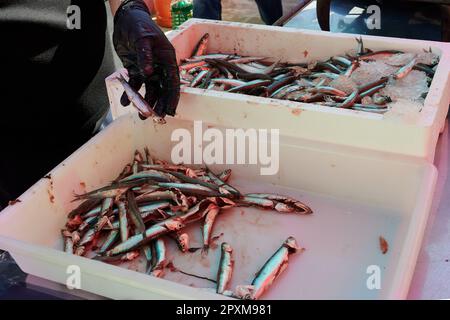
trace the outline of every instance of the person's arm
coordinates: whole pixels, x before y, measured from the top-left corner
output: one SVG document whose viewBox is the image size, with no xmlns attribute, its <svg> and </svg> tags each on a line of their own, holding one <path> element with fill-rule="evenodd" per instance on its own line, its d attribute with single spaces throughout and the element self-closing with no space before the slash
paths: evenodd
<svg viewBox="0 0 450 320">
<path fill-rule="evenodd" d="M 145 99 L 157 114 L 162 117 L 167 115 L 174 116 L 180 96 L 180 81 L 175 49 L 162 31 L 153 20 L 146 1 L 134 0 L 127 5 L 119 7 L 119 11 L 115 17 L 114 24 L 113 42 L 117 53 L 128 73 L 130 86 L 137 91 L 144 84 L 146 88 Z M 121 105 L 126 106 L 131 103 L 125 93 L 121 99 Z"/>
<path fill-rule="evenodd" d="M 114 16 L 122 1 L 123 0 L 109 0 L 109 4 L 111 9 L 112 15 Z"/>
</svg>

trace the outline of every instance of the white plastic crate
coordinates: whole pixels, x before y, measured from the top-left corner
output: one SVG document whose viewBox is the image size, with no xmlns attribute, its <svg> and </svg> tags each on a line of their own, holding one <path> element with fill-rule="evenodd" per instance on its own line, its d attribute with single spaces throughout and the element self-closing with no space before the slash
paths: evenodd
<svg viewBox="0 0 450 320">
<path fill-rule="evenodd" d="M 280 135 L 280 171 L 274 176 L 260 176 L 258 165 L 210 166 L 216 172 L 229 167 L 234 171 L 229 182 L 243 192 L 270 192 L 290 195 L 310 205 L 314 211 L 314 215 L 304 216 L 245 208 L 236 208 L 222 213 L 218 218 L 214 234 L 225 233 L 218 241 L 228 241 L 234 249 L 235 269 L 231 285 L 249 284 L 256 272 L 289 235 L 295 236 L 306 252 L 291 257 L 288 267 L 263 298 L 268 299 L 339 299 L 343 298 L 366 299 L 401 299 L 406 297 L 429 213 L 437 173 L 435 167 L 423 159 L 332 145 Z M 121 117 L 88 142 L 51 172 L 51 180 L 44 177 L 20 197 L 21 201 L 0 212 L 0 248 L 9 251 L 22 269 L 27 273 L 65 284 L 69 264 L 81 267 L 81 288 L 86 291 L 112 298 L 175 299 L 214 299 L 223 297 L 194 287 L 212 287 L 211 283 L 167 271 L 167 279 L 160 279 L 112 265 L 64 253 L 60 232 L 66 221 L 66 214 L 78 204 L 72 202 L 74 193 L 81 193 L 105 185 L 118 175 L 126 163 L 131 161 L 135 149 L 142 149 L 147 145 L 154 157 L 169 161 L 172 148 L 175 144 L 170 138 L 174 128 L 185 128 L 192 132 L 193 122 L 172 118 L 163 126 L 140 120 L 134 112 Z M 216 275 L 220 253 L 218 249 L 211 250 L 206 259 L 200 259 L 200 252 L 183 255 L 168 238 L 170 258 L 178 268 L 212 278 Z M 377 265 L 381 272 L 381 290 L 369 290 L 365 284 L 368 278 L 367 267 Z M 194 246 L 199 244 L 201 233 L 199 224 L 188 227 Z M 382 254 L 377 241 L 381 235 L 389 242 L 388 254 Z"/>
<path fill-rule="evenodd" d="M 340 145 L 352 146 L 393 153 L 415 156 L 432 161 L 438 136 L 443 127 L 450 100 L 450 44 L 437 42 L 370 36 L 362 35 L 365 46 L 373 50 L 396 49 L 411 52 L 420 52 L 431 47 L 433 51 L 442 56 L 419 119 L 412 121 L 407 118 L 385 119 L 383 115 L 349 110 L 340 110 L 313 104 L 309 104 L 193 88 L 183 88 L 177 118 L 189 120 L 200 120 L 219 125 L 244 128 L 255 127 L 279 128 L 284 135 Z M 342 54 L 356 47 L 355 34 L 344 34 L 228 22 L 193 19 L 182 25 L 179 30 L 169 32 L 168 37 L 176 49 L 179 60 L 190 56 L 199 39 L 207 32 L 211 35 L 208 48 L 209 52 L 233 53 L 252 56 L 263 56 L 287 62 L 302 62 L 317 59 L 327 59 L 334 55 Z M 120 106 L 119 99 L 123 91 L 114 74 L 106 80 L 113 116 L 114 118 L 133 109 Z"/>
</svg>

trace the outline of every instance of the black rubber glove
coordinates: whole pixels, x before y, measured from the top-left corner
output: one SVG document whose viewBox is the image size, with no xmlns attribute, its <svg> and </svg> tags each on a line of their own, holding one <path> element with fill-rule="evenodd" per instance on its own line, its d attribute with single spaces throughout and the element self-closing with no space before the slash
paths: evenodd
<svg viewBox="0 0 450 320">
<path fill-rule="evenodd" d="M 153 21 L 151 15 L 145 3 L 141 0 L 130 0 L 124 2 L 119 8 L 114 18 L 114 28 L 113 41 L 115 49 L 124 66 L 128 70 L 130 86 L 138 91 L 144 83 L 146 91 L 145 99 L 160 117 L 167 115 L 175 116 L 180 94 L 180 82 L 175 50 L 160 28 Z M 121 99 L 121 104 L 125 106 L 131 104 L 125 93 Z"/>
</svg>

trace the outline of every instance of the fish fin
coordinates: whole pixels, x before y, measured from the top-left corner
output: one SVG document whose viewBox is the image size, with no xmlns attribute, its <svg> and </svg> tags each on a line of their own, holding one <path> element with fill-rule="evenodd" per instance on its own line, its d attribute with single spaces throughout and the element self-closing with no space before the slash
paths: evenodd
<svg viewBox="0 0 450 320">
<path fill-rule="evenodd" d="M 204 245 L 201 252 L 202 257 L 204 258 L 208 255 L 209 251 L 209 245 Z"/>
</svg>

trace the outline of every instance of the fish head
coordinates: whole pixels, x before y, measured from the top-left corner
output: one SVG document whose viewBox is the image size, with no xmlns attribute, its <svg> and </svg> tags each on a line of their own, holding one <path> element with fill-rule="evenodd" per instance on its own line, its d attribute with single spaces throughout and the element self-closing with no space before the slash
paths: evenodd
<svg viewBox="0 0 450 320">
<path fill-rule="evenodd" d="M 173 231 L 179 230 L 184 227 L 184 224 L 183 224 L 181 219 L 177 218 L 175 218 L 171 221 L 167 221 L 165 224 L 165 227 L 170 230 Z"/>
<path fill-rule="evenodd" d="M 227 252 L 231 254 L 233 251 L 232 247 L 228 243 L 224 242 L 221 244 L 221 248 L 223 252 Z"/>
<path fill-rule="evenodd" d="M 187 251 L 189 248 L 189 235 L 187 233 L 183 233 L 178 236 L 178 241 L 180 248 L 183 252 Z"/>
<path fill-rule="evenodd" d="M 283 245 L 289 250 L 289 252 L 295 253 L 297 251 L 301 249 L 301 248 L 298 244 L 295 238 L 291 236 L 285 240 L 285 241 Z"/>
<path fill-rule="evenodd" d="M 255 287 L 252 285 L 239 285 L 235 288 L 234 295 L 235 297 L 241 299 L 248 300 L 253 299 L 253 296 L 255 291 Z"/>
</svg>

